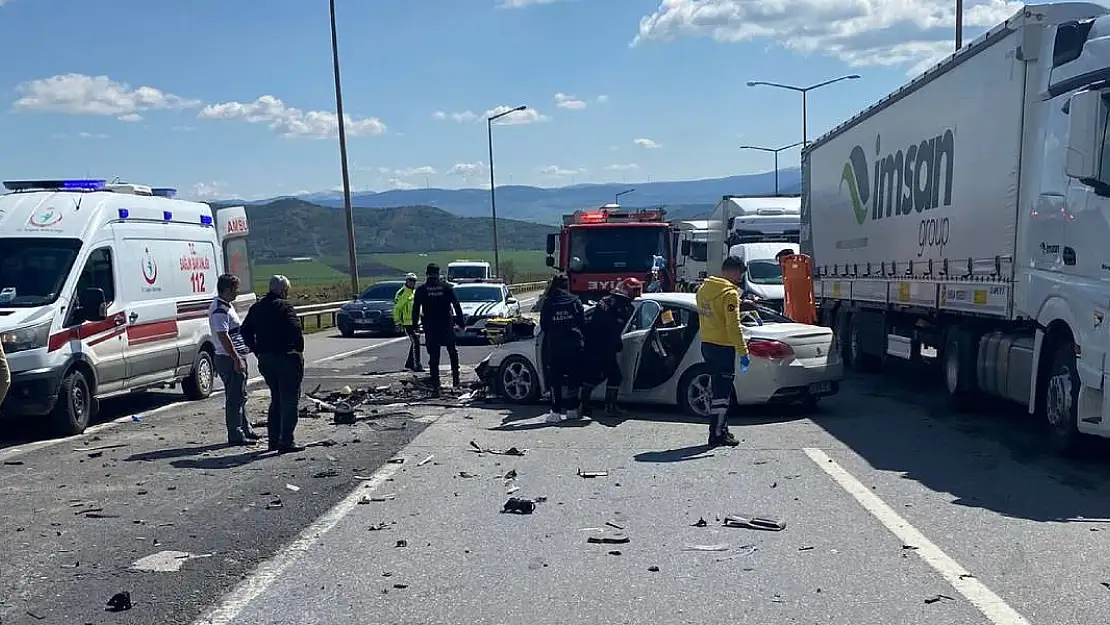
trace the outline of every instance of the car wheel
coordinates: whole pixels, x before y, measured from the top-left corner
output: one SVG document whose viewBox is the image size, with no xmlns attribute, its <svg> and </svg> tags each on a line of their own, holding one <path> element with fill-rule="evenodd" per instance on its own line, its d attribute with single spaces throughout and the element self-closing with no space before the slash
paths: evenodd
<svg viewBox="0 0 1110 625">
<path fill-rule="evenodd" d="M 198 352 L 190 375 L 183 381 L 182 386 L 186 398 L 190 400 L 202 400 L 207 398 L 212 394 L 214 382 L 214 365 L 212 353 L 204 348 Z"/>
<path fill-rule="evenodd" d="M 91 422 L 94 402 L 87 378 L 80 370 L 74 369 L 64 377 L 59 391 L 59 395 L 52 416 L 52 425 L 55 432 L 64 436 L 82 434 Z"/>
<path fill-rule="evenodd" d="M 535 368 L 528 360 L 521 356 L 513 355 L 506 358 L 501 364 L 498 371 L 498 380 L 499 394 L 511 402 L 523 404 L 538 402 L 541 395 L 540 380 Z"/>
<path fill-rule="evenodd" d="M 352 338 L 355 334 L 354 330 L 349 326 L 343 325 L 339 325 L 339 330 L 341 334 L 344 338 Z"/>
<path fill-rule="evenodd" d="M 684 374 L 678 386 L 678 404 L 681 410 L 688 415 L 702 419 L 709 419 L 712 399 L 711 377 L 708 367 L 701 363 L 693 367 Z"/>
</svg>

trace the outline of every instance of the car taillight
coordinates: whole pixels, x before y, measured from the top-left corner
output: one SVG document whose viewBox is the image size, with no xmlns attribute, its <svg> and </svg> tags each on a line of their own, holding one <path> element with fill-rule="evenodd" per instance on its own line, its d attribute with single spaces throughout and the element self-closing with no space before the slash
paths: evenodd
<svg viewBox="0 0 1110 625">
<path fill-rule="evenodd" d="M 750 356 L 760 358 L 779 360 L 787 358 L 792 356 L 794 352 L 790 346 L 780 341 L 765 339 L 753 339 L 748 342 L 748 351 Z"/>
</svg>

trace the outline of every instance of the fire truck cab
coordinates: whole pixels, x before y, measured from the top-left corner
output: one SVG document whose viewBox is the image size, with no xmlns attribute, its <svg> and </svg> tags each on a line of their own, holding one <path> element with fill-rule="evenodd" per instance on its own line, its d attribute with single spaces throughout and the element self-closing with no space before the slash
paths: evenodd
<svg viewBox="0 0 1110 625">
<path fill-rule="evenodd" d="M 615 204 L 608 204 L 593 210 L 580 210 L 564 216 L 561 232 L 547 236 L 547 266 L 563 271 L 569 276 L 571 291 L 585 301 L 595 301 L 607 294 L 622 280 L 632 277 L 645 281 L 645 291 L 653 279 L 653 268 L 663 267 L 657 272 L 660 291 L 675 291 L 676 273 L 675 262 L 678 257 L 678 229 L 667 222 L 664 208 L 628 211 Z"/>
</svg>

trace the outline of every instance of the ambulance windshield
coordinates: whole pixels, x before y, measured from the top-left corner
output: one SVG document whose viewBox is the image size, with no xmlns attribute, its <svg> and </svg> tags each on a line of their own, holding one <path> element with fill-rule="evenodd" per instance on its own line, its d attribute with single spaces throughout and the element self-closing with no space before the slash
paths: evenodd
<svg viewBox="0 0 1110 625">
<path fill-rule="evenodd" d="M 42 306 L 54 302 L 59 296 L 81 247 L 81 241 L 69 239 L 25 238 L 0 238 L 0 308 L 17 308 Z"/>
</svg>

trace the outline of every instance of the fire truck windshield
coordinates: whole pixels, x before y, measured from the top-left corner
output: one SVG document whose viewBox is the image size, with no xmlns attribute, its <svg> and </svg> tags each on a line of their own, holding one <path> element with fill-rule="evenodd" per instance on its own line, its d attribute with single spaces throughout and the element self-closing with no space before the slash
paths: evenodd
<svg viewBox="0 0 1110 625">
<path fill-rule="evenodd" d="M 665 234 L 667 230 L 663 227 L 593 227 L 571 229 L 569 242 L 570 258 L 569 267 L 572 271 L 586 273 L 611 273 L 615 272 L 648 273 L 651 269 L 654 254 L 667 257 Z"/>
</svg>

